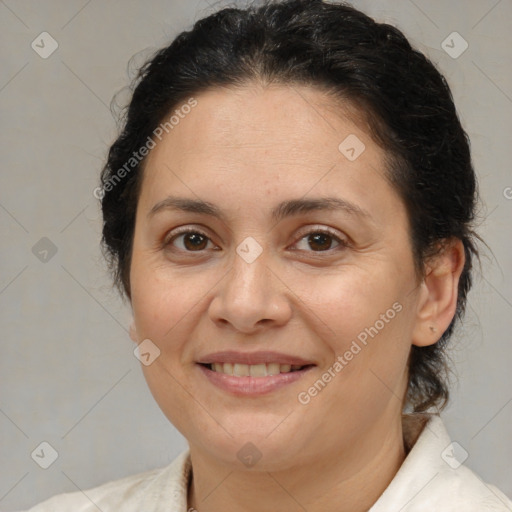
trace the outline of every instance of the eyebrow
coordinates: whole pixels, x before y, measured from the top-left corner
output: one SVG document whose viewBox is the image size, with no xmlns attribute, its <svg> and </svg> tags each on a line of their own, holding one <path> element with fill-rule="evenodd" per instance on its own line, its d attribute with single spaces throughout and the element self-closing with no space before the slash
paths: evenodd
<svg viewBox="0 0 512 512">
<path fill-rule="evenodd" d="M 371 219 L 369 212 L 349 201 L 335 197 L 322 197 L 318 198 L 285 200 L 272 209 L 271 214 L 273 222 L 279 222 L 285 218 L 318 210 L 333 211 L 342 211 L 350 215 L 362 217 L 366 219 Z M 183 211 L 207 215 L 226 221 L 225 215 L 218 207 L 206 201 L 170 196 L 155 204 L 148 213 L 148 217 L 152 217 L 159 212 L 168 210 Z"/>
</svg>

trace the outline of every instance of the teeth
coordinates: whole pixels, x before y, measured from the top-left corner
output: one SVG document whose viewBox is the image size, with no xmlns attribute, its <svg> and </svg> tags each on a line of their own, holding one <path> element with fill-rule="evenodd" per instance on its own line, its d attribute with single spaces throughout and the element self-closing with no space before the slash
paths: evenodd
<svg viewBox="0 0 512 512">
<path fill-rule="evenodd" d="M 265 366 L 267 366 L 267 375 L 276 375 L 280 373 L 280 365 L 277 363 L 271 363 Z"/>
<path fill-rule="evenodd" d="M 257 365 L 250 365 L 249 370 L 250 376 L 255 377 L 263 377 L 267 376 L 267 369 L 265 364 L 259 364 Z"/>
<path fill-rule="evenodd" d="M 252 377 L 263 377 L 275 375 L 282 373 L 287 373 L 301 369 L 302 365 L 277 364 L 279 363 L 259 364 L 251 365 L 243 364 L 221 363 L 214 363 L 209 366 L 213 371 L 239 377 L 251 376 Z"/>
<path fill-rule="evenodd" d="M 249 371 L 249 365 L 243 364 L 234 364 L 233 371 L 233 375 L 236 376 L 249 376 L 250 372 Z"/>
</svg>

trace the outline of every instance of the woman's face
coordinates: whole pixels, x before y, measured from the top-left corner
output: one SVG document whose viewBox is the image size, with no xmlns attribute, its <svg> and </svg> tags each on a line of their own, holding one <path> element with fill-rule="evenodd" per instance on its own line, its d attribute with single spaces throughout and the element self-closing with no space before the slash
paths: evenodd
<svg viewBox="0 0 512 512">
<path fill-rule="evenodd" d="M 339 456 L 353 449 L 361 439 L 379 439 L 399 422 L 407 380 L 407 363 L 420 300 L 408 231 L 408 220 L 403 203 L 384 176 L 384 153 L 361 128 L 343 114 L 319 91 L 304 87 L 250 85 L 237 89 L 210 90 L 194 97 L 198 103 L 163 136 L 148 156 L 137 212 L 130 279 L 136 341 L 151 340 L 142 345 L 145 378 L 162 411 L 189 441 L 192 450 L 229 465 L 256 462 L 263 469 L 283 469 L 314 458 Z M 375 451 L 370 441 L 363 449 Z"/>
</svg>

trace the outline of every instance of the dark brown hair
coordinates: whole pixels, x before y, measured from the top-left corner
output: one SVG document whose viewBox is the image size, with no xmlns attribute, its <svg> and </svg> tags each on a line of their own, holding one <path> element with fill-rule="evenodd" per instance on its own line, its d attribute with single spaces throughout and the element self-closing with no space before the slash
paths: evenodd
<svg viewBox="0 0 512 512">
<path fill-rule="evenodd" d="M 180 103 L 208 88 L 243 85 L 255 80 L 267 83 L 314 85 L 360 107 L 367 120 L 373 137 L 387 151 L 389 179 L 402 198 L 408 211 L 411 238 L 418 275 L 422 275 L 426 258 L 435 254 L 442 242 L 454 237 L 463 241 L 466 260 L 459 284 L 456 315 L 447 330 L 436 344 L 424 347 L 413 346 L 410 353 L 407 402 L 417 413 L 435 405 L 442 408 L 448 399 L 444 350 L 458 319 L 462 318 L 471 281 L 472 256 L 479 256 L 474 243 L 477 238 L 472 229 L 477 198 L 475 174 L 472 166 L 468 138 L 460 123 L 447 82 L 426 56 L 412 48 L 405 36 L 395 27 L 377 22 L 349 5 L 324 3 L 319 0 L 286 0 L 266 3 L 258 7 L 226 8 L 198 21 L 191 30 L 179 34 L 171 44 L 157 52 L 140 70 L 133 85 L 133 95 L 127 110 L 121 134 L 112 145 L 102 175 L 103 247 L 118 288 L 130 298 L 129 275 L 136 209 L 141 181 L 143 159 L 127 169 L 126 164 L 146 142 L 163 119 Z"/>
</svg>

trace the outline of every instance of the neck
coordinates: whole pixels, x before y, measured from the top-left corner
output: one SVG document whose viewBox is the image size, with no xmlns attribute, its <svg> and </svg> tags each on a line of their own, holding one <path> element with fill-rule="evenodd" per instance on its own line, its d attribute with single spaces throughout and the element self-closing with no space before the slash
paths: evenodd
<svg viewBox="0 0 512 512">
<path fill-rule="evenodd" d="M 238 510 L 246 512 L 254 512 L 264 510 L 277 510 L 319 512 L 363 512 L 369 510 L 389 484 L 405 459 L 402 425 L 399 417 L 395 423 L 383 430 L 381 425 L 376 425 L 353 443 L 350 448 L 337 451 L 332 447 L 306 464 L 281 471 L 257 471 L 257 466 L 249 470 L 242 471 L 228 467 L 205 457 L 191 445 L 190 449 L 193 472 L 193 480 L 189 489 L 188 508 L 200 512 L 223 512 L 227 510 Z M 387 432 L 387 436 L 382 436 L 382 432 Z"/>
</svg>

